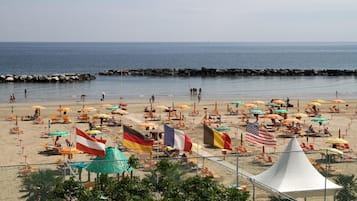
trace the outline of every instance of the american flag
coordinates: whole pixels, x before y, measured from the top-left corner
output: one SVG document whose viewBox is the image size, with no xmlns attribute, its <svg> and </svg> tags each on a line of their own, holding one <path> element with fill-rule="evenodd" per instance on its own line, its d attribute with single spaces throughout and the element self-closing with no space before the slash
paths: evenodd
<svg viewBox="0 0 357 201">
<path fill-rule="evenodd" d="M 260 125 L 256 122 L 252 123 L 248 123 L 246 127 L 246 131 L 245 138 L 248 143 L 256 144 L 266 146 L 275 146 L 277 145 L 277 141 L 275 137 L 273 135 L 269 134 L 267 130 L 265 128 L 261 127 L 258 126 Z"/>
</svg>

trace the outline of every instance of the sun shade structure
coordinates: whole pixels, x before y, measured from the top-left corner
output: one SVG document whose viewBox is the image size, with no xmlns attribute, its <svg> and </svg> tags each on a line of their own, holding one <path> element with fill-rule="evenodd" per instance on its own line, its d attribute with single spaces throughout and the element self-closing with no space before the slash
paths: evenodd
<svg viewBox="0 0 357 201">
<path fill-rule="evenodd" d="M 252 177 L 252 181 L 254 184 L 263 188 L 269 188 L 277 191 L 281 193 L 284 193 L 296 198 L 316 196 L 323 196 L 326 188 L 326 195 L 333 195 L 338 190 L 342 188 L 342 187 L 330 181 L 323 176 L 315 169 L 306 156 L 304 152 L 298 143 L 295 137 L 293 137 L 282 154 L 277 162 L 272 167 L 260 174 Z"/>
<path fill-rule="evenodd" d="M 87 171 L 92 172 L 106 174 L 112 174 L 116 173 L 120 174 L 125 172 L 129 172 L 133 170 L 133 168 L 129 167 L 128 160 L 126 156 L 120 151 L 116 148 L 112 147 L 107 147 L 106 150 L 106 155 L 104 158 L 100 157 L 96 157 L 86 168 Z"/>
</svg>

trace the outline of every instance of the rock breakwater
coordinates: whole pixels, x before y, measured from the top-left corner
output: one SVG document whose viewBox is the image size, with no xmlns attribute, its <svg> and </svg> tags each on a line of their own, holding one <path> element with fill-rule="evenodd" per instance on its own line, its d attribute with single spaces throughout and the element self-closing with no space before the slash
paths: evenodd
<svg viewBox="0 0 357 201">
<path fill-rule="evenodd" d="M 247 76 L 357 76 L 357 70 L 349 70 L 327 69 L 323 70 L 307 69 L 255 69 L 235 68 L 223 69 L 209 68 L 193 69 L 187 68 L 183 69 L 169 68 L 152 68 L 148 69 L 138 69 L 116 70 L 110 70 L 102 71 L 98 73 L 99 75 L 108 76 L 122 75 L 125 76 L 166 76 L 189 77 L 211 77 L 220 76 L 224 77 Z"/>
<path fill-rule="evenodd" d="M 64 73 L 66 74 L 55 74 L 45 75 L 41 74 L 27 75 L 14 75 L 12 74 L 0 75 L 0 82 L 45 82 L 43 83 L 50 82 L 69 82 L 84 81 L 97 79 L 94 75 L 88 74 Z"/>
</svg>

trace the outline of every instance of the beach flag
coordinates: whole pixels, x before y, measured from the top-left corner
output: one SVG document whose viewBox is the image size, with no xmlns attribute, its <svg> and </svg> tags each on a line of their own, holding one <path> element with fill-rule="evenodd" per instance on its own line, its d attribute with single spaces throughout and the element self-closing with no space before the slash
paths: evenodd
<svg viewBox="0 0 357 201">
<path fill-rule="evenodd" d="M 277 145 L 277 141 L 275 137 L 271 134 L 269 134 L 267 130 L 264 128 L 259 126 L 258 122 L 249 122 L 246 127 L 246 131 L 245 138 L 248 143 L 261 145 L 264 146 L 275 146 Z"/>
<path fill-rule="evenodd" d="M 221 133 L 217 131 L 212 129 L 206 125 L 204 123 L 204 144 L 208 144 L 219 148 L 232 150 L 231 143 L 231 139 L 228 134 L 224 133 Z"/>
<path fill-rule="evenodd" d="M 176 129 L 172 128 L 165 124 L 164 127 L 164 143 L 166 146 L 170 146 L 178 150 L 182 150 L 187 152 L 191 151 L 192 147 L 192 142 L 188 135 L 186 134 L 181 130 Z"/>
<path fill-rule="evenodd" d="M 153 143 L 154 141 L 153 140 L 148 138 L 144 135 L 130 127 L 125 125 L 123 125 L 123 146 L 129 149 L 130 149 L 141 152 L 152 152 Z"/>
<path fill-rule="evenodd" d="M 77 128 L 76 129 L 76 147 L 77 149 L 86 153 L 95 155 L 101 157 L 105 157 L 105 144 L 106 140 L 98 139 L 92 137 L 81 130 Z"/>
</svg>

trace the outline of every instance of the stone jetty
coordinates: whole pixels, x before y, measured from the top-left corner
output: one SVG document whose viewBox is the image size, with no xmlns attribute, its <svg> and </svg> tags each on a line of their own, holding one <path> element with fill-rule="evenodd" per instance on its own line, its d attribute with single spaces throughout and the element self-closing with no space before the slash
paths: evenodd
<svg viewBox="0 0 357 201">
<path fill-rule="evenodd" d="M 92 80 L 96 79 L 95 75 L 87 74 L 66 73 L 62 74 L 54 74 L 46 75 L 42 74 L 26 75 L 14 75 L 12 74 L 0 75 L 0 83 L 9 82 L 45 82 L 43 83 L 50 82 L 72 82 L 83 81 Z"/>
<path fill-rule="evenodd" d="M 220 69 L 212 68 L 206 68 L 202 67 L 201 69 L 193 69 L 187 68 L 183 69 L 169 68 L 161 68 L 139 69 L 115 70 L 108 70 L 97 73 L 100 75 L 107 76 L 121 76 L 155 76 L 160 77 L 164 76 L 189 77 L 213 77 L 220 76 L 225 77 L 248 76 L 357 76 L 357 69 L 353 70 L 347 70 L 327 69 L 323 70 L 309 69 L 257 69 L 235 68 Z"/>
</svg>

